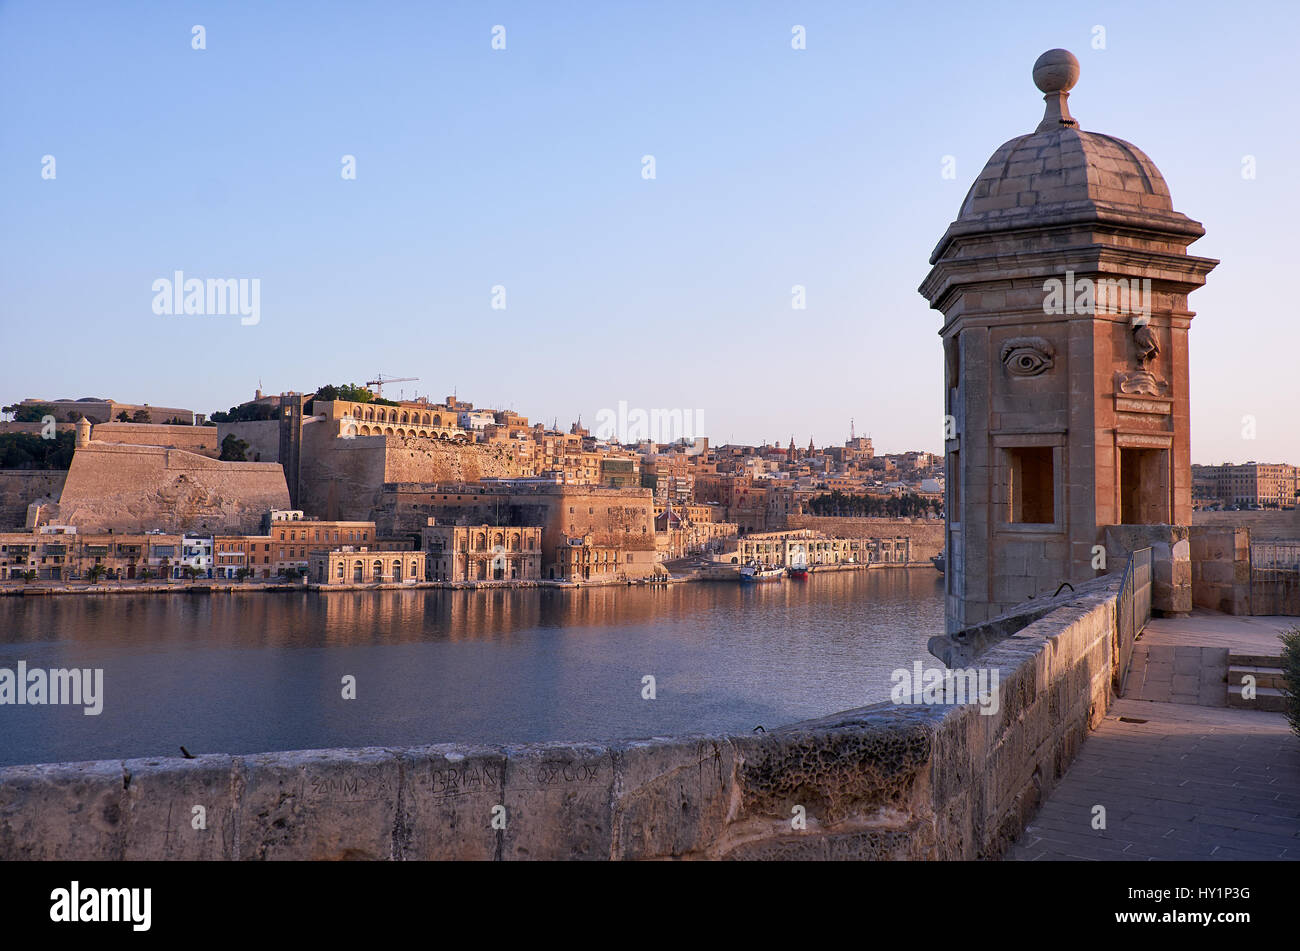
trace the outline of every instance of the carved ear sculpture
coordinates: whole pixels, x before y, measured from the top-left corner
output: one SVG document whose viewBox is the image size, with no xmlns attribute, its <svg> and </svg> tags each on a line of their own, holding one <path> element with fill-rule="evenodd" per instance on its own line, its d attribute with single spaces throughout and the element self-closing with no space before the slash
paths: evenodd
<svg viewBox="0 0 1300 951">
<path fill-rule="evenodd" d="M 1054 367 L 1055 348 L 1049 341 L 1040 337 L 1019 337 L 1009 339 L 1003 343 L 1000 352 L 1000 359 L 1009 375 L 1017 377 L 1031 377 L 1041 375 Z"/>
<path fill-rule="evenodd" d="M 1158 356 L 1160 351 L 1159 344 L 1155 334 L 1148 324 L 1142 323 L 1133 327 L 1133 335 L 1135 344 L 1137 348 L 1137 363 L 1140 368 Z"/>
</svg>

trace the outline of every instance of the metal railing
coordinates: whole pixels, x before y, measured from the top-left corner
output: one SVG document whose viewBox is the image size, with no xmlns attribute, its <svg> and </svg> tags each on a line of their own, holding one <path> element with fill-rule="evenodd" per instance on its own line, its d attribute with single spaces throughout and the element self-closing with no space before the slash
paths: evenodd
<svg viewBox="0 0 1300 951">
<path fill-rule="evenodd" d="M 1291 543 L 1251 543 L 1251 564 L 1253 568 L 1273 568 L 1294 569 L 1300 566 L 1300 541 Z"/>
<path fill-rule="evenodd" d="M 1136 550 L 1131 554 L 1126 565 L 1117 603 L 1117 661 L 1111 682 L 1117 696 L 1122 696 L 1132 659 L 1136 639 L 1151 619 L 1152 552 L 1150 548 Z"/>
</svg>

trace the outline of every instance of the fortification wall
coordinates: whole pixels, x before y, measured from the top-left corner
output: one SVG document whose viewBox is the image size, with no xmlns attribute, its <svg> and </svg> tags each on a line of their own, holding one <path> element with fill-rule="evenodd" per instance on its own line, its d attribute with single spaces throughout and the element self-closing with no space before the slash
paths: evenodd
<svg viewBox="0 0 1300 951">
<path fill-rule="evenodd" d="M 68 470 L 0 470 L 0 531 L 23 530 L 26 526 L 27 508 L 31 503 L 44 499 L 54 502 L 59 498 L 68 474 Z"/>
<path fill-rule="evenodd" d="M 330 426 L 319 424 L 304 427 L 301 466 L 301 508 L 310 515 L 330 519 L 385 520 L 385 501 L 380 497 L 385 483 L 474 482 L 484 478 L 517 476 L 519 470 L 506 446 L 462 445 L 419 437 L 373 436 L 338 438 Z M 395 530 L 390 524 L 384 530 Z"/>
<path fill-rule="evenodd" d="M 597 745 L 564 743 L 340 750 L 23 766 L 0 769 L 0 859 L 643 859 L 660 858 L 809 859 L 973 859 L 999 856 L 1063 774 L 1108 707 L 1118 579 L 1067 603 L 979 655 L 978 663 L 999 672 L 997 713 L 983 716 L 976 706 L 912 706 L 880 704 L 756 735 L 685 736 Z M 207 829 L 191 827 L 194 805 L 206 807 Z M 504 807 L 505 828 L 493 828 L 494 810 Z M 796 806 L 806 812 L 806 829 L 795 828 Z"/>
<path fill-rule="evenodd" d="M 1265 542 L 1285 540 L 1300 540 L 1300 508 L 1291 510 L 1243 511 L 1198 511 L 1193 513 L 1192 525 L 1210 527 L 1236 527 L 1249 528 L 1252 542 Z"/>
<path fill-rule="evenodd" d="M 201 426 L 108 422 L 96 424 L 92 427 L 91 440 L 107 443 L 163 447 L 181 449 L 192 452 L 214 456 L 219 452 L 215 428 Z"/>
<path fill-rule="evenodd" d="M 912 561 L 928 563 L 931 557 L 944 550 L 944 520 L 874 518 L 870 517 L 836 517 L 792 514 L 787 517 L 787 528 L 792 529 L 810 529 L 822 532 L 828 536 L 842 538 L 889 538 L 903 536 L 911 539 Z"/>
<path fill-rule="evenodd" d="M 229 423 L 218 423 L 216 427 L 206 427 L 215 432 L 218 451 L 227 436 L 232 434 L 249 444 L 245 454 L 247 461 L 280 462 L 280 429 L 281 425 L 279 420 L 258 420 Z"/>
<path fill-rule="evenodd" d="M 1248 531 L 1243 528 L 1193 525 L 1189 532 L 1191 565 L 1192 602 L 1194 606 L 1235 615 L 1247 615 L 1251 613 L 1251 581 L 1250 538 Z"/>
<path fill-rule="evenodd" d="M 181 450 L 96 443 L 76 450 L 56 511 L 51 512 L 49 521 L 77 525 L 82 531 L 105 530 L 136 532 L 159 529 L 169 532 L 256 533 L 262 516 L 269 508 L 289 508 L 288 492 L 282 468 L 278 464 L 223 462 Z"/>
<path fill-rule="evenodd" d="M 516 477 L 521 475 L 511 447 L 503 445 L 467 444 L 463 445 L 418 437 L 383 437 L 387 440 L 384 481 L 393 483 L 408 482 L 476 482 L 486 478 Z"/>
</svg>

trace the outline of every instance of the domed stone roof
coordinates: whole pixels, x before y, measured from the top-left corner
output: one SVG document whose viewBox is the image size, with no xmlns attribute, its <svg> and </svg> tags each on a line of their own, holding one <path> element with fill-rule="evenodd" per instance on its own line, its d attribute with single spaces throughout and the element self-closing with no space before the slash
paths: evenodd
<svg viewBox="0 0 1300 951">
<path fill-rule="evenodd" d="M 958 215 L 930 258 L 934 264 L 954 237 L 965 234 L 1086 221 L 1103 221 L 1133 225 L 1152 224 L 1166 230 L 1200 236 L 1204 229 L 1175 210 L 1165 180 L 1151 159 L 1133 144 L 1113 136 L 1082 130 L 1070 113 L 1066 102 L 1079 74 L 1078 60 L 1064 49 L 1045 52 L 1034 65 L 1033 77 L 1046 102 L 1045 116 L 1034 131 L 1009 140 L 994 152 L 966 195 Z"/>
<path fill-rule="evenodd" d="M 1072 126 L 1060 125 L 1054 129 L 1020 136 L 1003 144 L 989 160 L 967 194 L 958 218 L 1000 219 L 1062 215 L 1073 208 L 1084 209 L 1174 213 L 1167 183 L 1152 161 L 1141 150 L 1126 141 L 1107 135 L 1084 131 Z"/>
</svg>

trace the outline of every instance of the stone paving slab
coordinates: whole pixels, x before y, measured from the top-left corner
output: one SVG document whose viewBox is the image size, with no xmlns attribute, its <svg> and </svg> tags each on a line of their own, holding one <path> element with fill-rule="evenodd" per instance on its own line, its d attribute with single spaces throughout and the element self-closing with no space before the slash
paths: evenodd
<svg viewBox="0 0 1300 951">
<path fill-rule="evenodd" d="M 1232 616 L 1197 608 L 1190 616 L 1181 618 L 1154 618 L 1147 625 L 1137 643 L 1148 647 L 1170 645 L 1185 647 L 1208 647 L 1227 648 L 1238 653 L 1255 653 L 1270 656 L 1278 655 L 1282 649 L 1278 634 L 1300 624 L 1300 618 L 1284 616 Z"/>
<path fill-rule="evenodd" d="M 1292 735 L 1283 714 L 1135 699 L 1130 674 L 1129 696 L 1117 701 L 1101 725 L 1087 738 L 1077 759 L 1006 857 L 1010 860 L 1167 860 L 1300 859 L 1300 740 Z M 1094 805 L 1106 807 L 1106 829 L 1092 829 Z"/>
<path fill-rule="evenodd" d="M 1140 640 L 1135 646 L 1129 674 L 1125 684 L 1125 697 L 1132 699 L 1227 707 L 1227 688 L 1228 648 L 1145 643 Z"/>
</svg>

